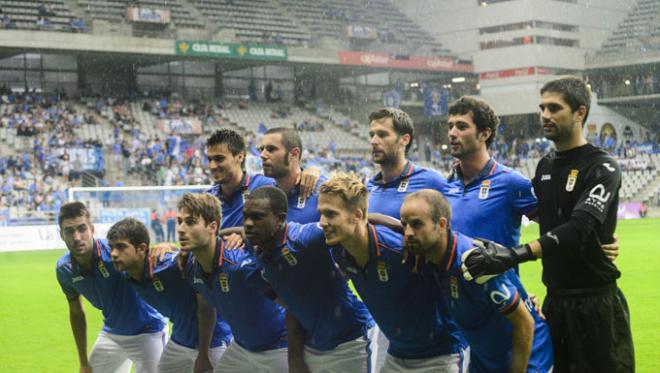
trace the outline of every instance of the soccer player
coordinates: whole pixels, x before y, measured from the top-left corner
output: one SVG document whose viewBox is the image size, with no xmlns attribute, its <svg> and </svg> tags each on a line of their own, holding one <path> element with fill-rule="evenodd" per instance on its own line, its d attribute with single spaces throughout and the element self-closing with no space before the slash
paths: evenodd
<svg viewBox="0 0 660 373">
<path fill-rule="evenodd" d="M 287 222 L 287 198 L 283 191 L 275 187 L 266 186 L 256 189 L 248 198 L 244 205 L 244 230 L 250 246 L 254 246 L 257 257 L 264 269 L 263 274 L 286 305 L 289 337 L 289 368 L 291 372 L 369 372 L 370 348 L 370 337 L 369 333 L 375 324 L 364 304 L 358 300 L 349 288 L 346 280 L 335 266 L 329 247 L 325 245 L 323 232 L 316 223 L 302 225 L 294 222 Z"/>
<path fill-rule="evenodd" d="M 172 322 L 172 333 L 158 364 L 158 373 L 205 372 L 213 369 L 226 349 L 232 338 L 231 331 L 226 323 L 216 316 L 216 312 L 182 277 L 176 262 L 176 256 L 171 253 L 166 254 L 164 260 L 156 262 L 149 258 L 149 233 L 144 224 L 134 218 L 126 218 L 114 224 L 108 232 L 107 237 L 110 246 L 113 266 L 122 273 L 136 293 Z"/>
<path fill-rule="evenodd" d="M 370 129 L 369 133 L 372 150 L 372 160 L 380 166 L 380 171 L 368 182 L 367 186 L 369 193 L 369 213 L 380 213 L 398 219 L 402 202 L 407 194 L 414 191 L 427 188 L 431 189 L 444 190 L 446 183 L 445 178 L 437 172 L 415 165 L 406 158 L 413 141 L 414 133 L 413 121 L 407 113 L 401 110 L 393 108 L 382 108 L 369 114 Z M 384 351 L 388 350 L 388 341 L 380 331 L 375 344 L 374 351 L 377 370 L 384 365 Z"/>
<path fill-rule="evenodd" d="M 303 171 L 300 165 L 303 147 L 299 134 L 294 129 L 278 127 L 267 130 L 261 140 L 259 147 L 264 175 L 275 179 L 277 187 L 284 191 L 288 200 L 288 207 L 287 220 L 302 223 L 316 222 L 320 219 L 317 211 L 318 187 L 328 179 L 321 176 L 312 190 L 313 195 L 307 196 L 301 192 L 300 180 Z"/>
<path fill-rule="evenodd" d="M 143 302 L 113 267 L 107 241 L 93 238 L 94 231 L 89 212 L 82 202 L 72 202 L 63 205 L 59 211 L 58 220 L 60 235 L 69 251 L 58 260 L 56 268 L 57 279 L 68 301 L 70 322 L 80 362 L 80 372 L 109 373 L 130 371 L 130 360 L 135 364 L 135 373 L 155 372 L 167 338 L 167 326 L 163 317 L 149 305 Z M 86 319 L 80 298 L 81 294 L 95 307 L 101 310 L 104 318 L 103 327 L 99 334 L 89 357 L 87 355 L 87 340 Z"/>
<path fill-rule="evenodd" d="M 496 373 L 551 372 L 553 356 L 548 327 L 535 310 L 517 275 L 512 269 L 483 283 L 469 282 L 462 278 L 461 265 L 461 255 L 472 248 L 471 238 L 450 229 L 451 213 L 450 205 L 440 192 L 429 190 L 422 190 L 407 196 L 401 209 L 401 222 L 404 226 L 405 246 L 411 253 L 423 255 L 433 269 L 440 284 L 442 295 L 450 306 L 451 313 L 470 346 L 470 372 Z"/>
<path fill-rule="evenodd" d="M 219 200 L 210 194 L 196 194 L 186 193 L 177 204 L 177 228 L 182 251 L 193 253 L 187 259 L 185 269 L 187 282 L 219 311 L 220 316 L 229 324 L 233 333 L 234 340 L 227 349 L 216 366 L 214 372 L 287 372 L 287 340 L 284 309 L 275 302 L 277 295 L 271 287 L 262 277 L 261 268 L 253 254 L 245 250 L 225 250 L 227 243 L 216 235 L 221 224 L 221 210 Z"/>
<path fill-rule="evenodd" d="M 206 152 L 210 173 L 210 177 L 214 184 L 208 192 L 218 198 L 222 203 L 222 224 L 220 228 L 242 226 L 242 208 L 245 197 L 253 190 L 262 185 L 273 185 L 275 181 L 260 174 L 248 174 L 245 170 L 246 145 L 243 137 L 236 131 L 229 129 L 220 129 L 212 134 L 206 141 Z"/>
<path fill-rule="evenodd" d="M 369 134 L 371 141 L 373 162 L 380 165 L 380 172 L 369 181 L 367 187 L 369 191 L 369 212 L 387 215 L 398 219 L 401 205 L 407 193 L 422 189 L 429 189 L 444 190 L 446 182 L 443 176 L 436 172 L 425 168 L 416 166 L 406 158 L 413 141 L 414 129 L 412 120 L 407 113 L 401 110 L 392 108 L 384 108 L 373 112 L 369 115 L 370 127 Z"/>
<path fill-rule="evenodd" d="M 621 274 L 616 266 L 601 251 L 600 244 L 612 242 L 617 218 L 618 195 L 621 183 L 621 173 L 617 162 L 604 151 L 587 143 L 583 134 L 583 127 L 589 112 L 591 97 L 590 90 L 584 81 L 575 77 L 563 77 L 548 82 L 541 88 L 540 117 L 545 137 L 553 141 L 557 150 L 542 158 L 538 165 L 533 182 L 535 192 L 539 199 L 539 220 L 541 237 L 535 241 L 509 249 L 489 241 L 466 254 L 463 261 L 465 277 L 469 279 L 499 273 L 520 263 L 542 257 L 543 265 L 543 281 L 547 288 L 543 309 L 550 330 L 555 351 L 555 367 L 557 372 L 634 372 L 634 354 L 626 299 L 615 283 Z"/>
<path fill-rule="evenodd" d="M 207 140 L 206 147 L 206 155 L 209 161 L 210 177 L 215 185 L 207 192 L 219 198 L 222 203 L 222 224 L 220 228 L 237 227 L 242 226 L 242 209 L 244 200 L 251 191 L 263 185 L 275 185 L 275 180 L 259 174 L 249 174 L 245 172 L 246 145 L 242 136 L 232 129 L 220 129 L 212 134 Z M 310 195 L 309 190 L 315 187 L 318 177 L 319 169 L 311 168 L 306 173 L 317 175 L 313 177 L 300 177 L 304 181 L 302 195 Z"/>
<path fill-rule="evenodd" d="M 390 342 L 381 372 L 462 372 L 467 361 L 462 358 L 465 343 L 448 311 L 448 306 L 441 297 L 440 289 L 430 271 L 416 272 L 415 260 L 407 260 L 402 251 L 402 236 L 385 227 L 367 224 L 368 193 L 366 187 L 353 175 L 337 174 L 321 186 L 318 209 L 321 215 L 320 226 L 323 230 L 326 244 L 333 247 L 333 255 L 339 265 L 352 281 L 356 289 Z"/>
<path fill-rule="evenodd" d="M 475 97 L 463 96 L 450 105 L 448 111 L 448 135 L 451 153 L 458 161 L 447 181 L 447 187 L 444 193 L 454 212 L 451 223 L 452 228 L 468 236 L 489 239 L 509 247 L 517 245 L 519 241 L 522 214 L 534 219 L 538 203 L 532 191 L 531 182 L 519 173 L 497 162 L 490 156 L 488 149 L 495 138 L 499 120 L 491 106 L 486 102 Z"/>
</svg>

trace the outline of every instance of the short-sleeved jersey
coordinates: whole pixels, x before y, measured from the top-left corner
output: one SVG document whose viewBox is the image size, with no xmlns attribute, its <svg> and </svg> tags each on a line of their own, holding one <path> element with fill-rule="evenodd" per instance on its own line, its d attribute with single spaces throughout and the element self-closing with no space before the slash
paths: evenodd
<svg viewBox="0 0 660 373">
<path fill-rule="evenodd" d="M 528 365 L 528 372 L 548 372 L 553 364 L 553 351 L 548 327 L 535 310 L 516 273 L 511 269 L 500 275 L 492 278 L 482 285 L 464 279 L 461 270 L 461 256 L 473 247 L 470 237 L 451 232 L 446 253 L 435 273 L 441 286 L 441 292 L 449 305 L 454 319 L 470 345 L 470 363 L 473 371 L 481 373 L 510 373 L 512 345 L 512 325 L 505 315 L 519 306 L 526 307 L 535 322 L 533 345 Z"/>
<path fill-rule="evenodd" d="M 374 323 L 366 307 L 349 289 L 347 281 L 335 265 L 329 248 L 326 244 L 323 232 L 316 223 L 302 225 L 291 222 L 286 225 L 284 239 L 273 253 L 257 249 L 257 257 L 264 268 L 264 276 L 287 305 L 287 309 L 300 323 L 305 333 L 305 344 L 317 350 L 324 351 L 332 350 L 340 344 L 365 336 Z"/>
<path fill-rule="evenodd" d="M 300 187 L 296 186 L 290 191 L 287 197 L 288 199 L 288 205 L 287 220 L 293 222 L 305 224 L 306 223 L 318 222 L 320 218 L 319 212 L 317 210 L 319 193 L 318 193 L 320 186 L 328 179 L 322 175 L 317 182 L 313 196 L 306 198 L 300 194 Z"/>
<path fill-rule="evenodd" d="M 418 273 L 413 271 L 415 259 L 412 257 L 404 262 L 402 252 L 402 236 L 385 227 L 368 225 L 370 258 L 364 268 L 360 268 L 350 254 L 341 247 L 333 247 L 333 254 L 342 271 L 348 275 L 379 326 L 390 342 L 388 352 L 392 356 L 403 359 L 422 359 L 459 352 L 466 345 L 456 325 L 450 315 L 448 307 L 441 295 L 439 286 L 435 279 L 433 272 L 430 267 Z"/>
<path fill-rule="evenodd" d="M 141 280 L 135 280 L 124 271 L 123 275 L 139 296 L 170 320 L 172 324 L 172 330 L 171 339 L 181 345 L 193 349 L 197 348 L 198 338 L 197 303 L 195 290 L 183 279 L 178 267 L 176 255 L 168 253 L 163 260 L 155 263 L 149 258 L 146 259 L 145 266 Z M 221 317 L 217 316 L 215 327 L 210 347 L 217 347 L 223 343 L 229 343 L 232 338 L 231 330 Z"/>
<path fill-rule="evenodd" d="M 481 172 L 466 186 L 458 166 L 448 180 L 445 195 L 452 208 L 452 216 L 451 227 L 469 236 L 492 240 L 507 247 L 519 245 L 521 219 L 523 215 L 530 215 L 537 209 L 537 201 L 532 190 L 531 182 L 516 171 L 502 165 L 491 159 Z"/>
<path fill-rule="evenodd" d="M 593 217 L 597 222 L 593 232 L 585 241 L 581 247 L 566 247 L 560 242 L 556 249 L 543 252 L 543 281 L 549 289 L 568 289 L 597 287 L 612 284 L 621 275 L 614 264 L 605 257 L 600 245 L 613 242 L 613 234 L 616 227 L 619 191 L 621 184 L 621 174 L 618 163 L 604 151 L 588 144 L 577 148 L 563 152 L 554 152 L 542 158 L 538 164 L 533 182 L 535 192 L 539 199 L 539 217 L 540 231 L 542 235 L 565 223 L 576 213 L 585 213 Z"/>
<path fill-rule="evenodd" d="M 232 227 L 243 226 L 243 205 L 246 198 L 249 193 L 261 186 L 269 185 L 270 186 L 275 185 L 275 180 L 260 174 L 249 174 L 245 173 L 239 187 L 233 193 L 229 199 L 224 198 L 221 184 L 215 184 L 207 192 L 217 197 L 222 202 L 222 229 Z"/>
<path fill-rule="evenodd" d="M 110 256 L 110 249 L 106 240 L 94 240 L 92 252 L 92 268 L 90 272 L 84 271 L 68 252 L 59 259 L 56 266 L 56 273 L 58 281 L 64 293 L 69 298 L 82 295 L 95 307 L 101 310 L 104 318 L 103 331 L 113 334 L 130 336 L 145 333 L 151 333 L 161 331 L 165 326 L 166 320 L 153 308 L 143 301 L 123 278 L 121 274 L 113 268 Z"/>
<path fill-rule="evenodd" d="M 230 326 L 234 337 L 234 341 L 249 351 L 256 352 L 286 347 L 286 334 L 284 309 L 268 297 L 272 290 L 271 286 L 264 280 L 261 273 L 262 269 L 253 254 L 244 250 L 224 250 L 225 242 L 219 239 L 217 244 L 214 260 L 213 272 L 209 274 L 205 273 L 193 254 L 190 256 L 186 265 L 186 278 L 193 288 L 218 310 L 221 316 Z"/>
<path fill-rule="evenodd" d="M 401 175 L 391 181 L 384 183 L 380 172 L 369 181 L 367 186 L 369 193 L 368 209 L 370 213 L 379 213 L 399 219 L 401 206 L 407 194 L 424 189 L 431 189 L 444 192 L 446 185 L 446 181 L 444 177 L 435 171 L 426 168 L 415 166 L 412 162 L 408 161 Z"/>
</svg>

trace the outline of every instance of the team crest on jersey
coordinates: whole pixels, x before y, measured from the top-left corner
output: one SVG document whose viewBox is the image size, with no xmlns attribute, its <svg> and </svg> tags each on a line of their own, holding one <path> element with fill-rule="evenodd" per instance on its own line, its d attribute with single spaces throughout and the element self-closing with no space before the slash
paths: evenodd
<svg viewBox="0 0 660 373">
<path fill-rule="evenodd" d="M 281 253 L 284 258 L 290 266 L 294 266 L 297 264 L 297 260 L 296 258 L 290 251 L 287 247 L 283 247 L 285 248 L 282 248 Z"/>
<path fill-rule="evenodd" d="M 409 180 L 406 176 L 400 183 L 397 190 L 399 191 L 397 192 L 406 192 L 409 184 Z"/>
<path fill-rule="evenodd" d="M 481 184 L 478 197 L 479 199 L 483 200 L 488 198 L 489 192 L 491 185 L 491 180 L 484 180 Z"/>
<path fill-rule="evenodd" d="M 306 198 L 302 195 L 298 197 L 297 204 L 297 208 L 301 208 L 301 209 L 305 207 L 306 203 Z"/>
<path fill-rule="evenodd" d="M 250 193 L 248 188 L 246 188 L 242 194 L 243 202 L 244 203 L 246 202 L 249 195 L 249 193 Z"/>
<path fill-rule="evenodd" d="M 162 292 L 164 291 L 164 287 L 161 281 L 156 277 L 152 279 L 152 283 L 154 287 L 157 292 Z"/>
<path fill-rule="evenodd" d="M 99 271 L 104 278 L 108 278 L 110 275 L 108 271 L 103 262 L 99 261 L 98 263 L 98 267 Z"/>
<path fill-rule="evenodd" d="M 454 276 L 450 276 L 450 294 L 453 299 L 457 299 L 459 298 L 458 289 L 458 281 L 456 277 Z"/>
<path fill-rule="evenodd" d="M 384 261 L 378 261 L 376 265 L 376 268 L 379 280 L 382 282 L 387 282 L 389 279 L 389 275 Z"/>
<path fill-rule="evenodd" d="M 574 169 L 572 169 L 569 174 L 566 185 L 565 190 L 571 193 L 574 189 L 579 171 L 580 170 Z"/>
<path fill-rule="evenodd" d="M 229 292 L 229 282 L 228 277 L 226 273 L 222 272 L 219 276 L 219 282 L 220 288 L 222 292 L 227 293 Z"/>
</svg>

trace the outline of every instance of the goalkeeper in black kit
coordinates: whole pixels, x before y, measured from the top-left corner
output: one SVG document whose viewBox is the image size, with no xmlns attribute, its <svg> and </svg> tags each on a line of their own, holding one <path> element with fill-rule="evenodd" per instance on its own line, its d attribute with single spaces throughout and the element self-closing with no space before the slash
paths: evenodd
<svg viewBox="0 0 660 373">
<path fill-rule="evenodd" d="M 621 185 L 621 172 L 616 161 L 604 151 L 587 143 L 583 135 L 583 127 L 589 112 L 591 96 L 589 87 L 580 78 L 563 77 L 546 83 L 541 90 L 540 113 L 544 136 L 555 143 L 556 150 L 541 159 L 532 182 L 538 201 L 539 220 L 541 237 L 537 240 L 514 248 L 506 248 L 491 241 L 476 241 L 474 249 L 463 254 L 463 275 L 469 280 L 500 273 L 520 263 L 541 258 L 543 265 L 543 281 L 548 291 L 542 308 L 549 326 L 555 353 L 555 373 L 572 372 L 634 372 L 634 353 L 627 302 L 616 282 L 621 275 L 614 263 L 607 258 L 601 249 L 601 244 L 611 243 L 616 226 L 619 190 Z"/>
</svg>

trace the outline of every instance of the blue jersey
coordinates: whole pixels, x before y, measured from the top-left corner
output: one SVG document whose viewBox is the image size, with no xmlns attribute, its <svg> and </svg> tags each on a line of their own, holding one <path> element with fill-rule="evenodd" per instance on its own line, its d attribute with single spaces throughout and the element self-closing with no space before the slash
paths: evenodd
<svg viewBox="0 0 660 373">
<path fill-rule="evenodd" d="M 131 336 L 146 333 L 154 333 L 164 329 L 166 320 L 157 311 L 140 299 L 127 282 L 123 280 L 122 275 L 113 268 L 110 256 L 110 249 L 106 240 L 95 240 L 92 252 L 92 267 L 91 272 L 84 271 L 68 252 L 58 260 L 56 268 L 57 279 L 63 291 L 68 298 L 82 295 L 95 307 L 101 310 L 104 318 L 103 330 L 108 333 Z"/>
<path fill-rule="evenodd" d="M 137 281 L 124 272 L 124 276 L 138 295 L 172 322 L 172 330 L 171 339 L 181 345 L 193 349 L 197 348 L 198 338 L 197 304 L 195 291 L 191 287 L 182 277 L 177 265 L 177 260 L 174 254 L 168 253 L 163 261 L 154 264 L 151 260 L 147 258 L 141 280 Z M 218 316 L 216 320 L 215 328 L 211 342 L 211 347 L 220 346 L 223 342 L 228 344 L 232 338 L 231 331 L 228 325 Z"/>
<path fill-rule="evenodd" d="M 328 179 L 322 175 L 316 184 L 314 194 L 307 198 L 300 195 L 300 186 L 295 186 L 288 194 L 288 207 L 287 220 L 292 222 L 303 223 L 319 222 L 321 216 L 317 210 L 318 200 L 318 193 L 320 186 Z"/>
<path fill-rule="evenodd" d="M 448 182 L 445 194 L 454 212 L 452 216 L 451 227 L 471 237 L 485 238 L 509 247 L 517 246 L 519 242 L 521 221 L 522 215 L 530 215 L 537 209 L 537 200 L 533 193 L 531 182 L 519 173 L 491 159 L 478 176 L 465 187 L 458 166 L 454 171 Z"/>
<path fill-rule="evenodd" d="M 482 285 L 464 280 L 461 268 L 461 258 L 464 252 L 472 248 L 471 239 L 461 234 L 454 233 L 449 235 L 448 249 L 436 273 L 443 295 L 447 299 L 456 322 L 470 345 L 471 359 L 471 370 L 475 372 L 510 372 L 512 345 L 512 324 L 503 316 L 512 311 L 518 306 L 526 307 L 535 321 L 534 339 L 527 372 L 547 372 L 553 365 L 553 351 L 548 327 L 535 310 L 516 273 L 511 269 L 500 275 L 492 278 Z"/>
<path fill-rule="evenodd" d="M 382 180 L 382 173 L 378 173 L 375 177 L 369 180 L 367 187 L 369 191 L 369 195 L 368 208 L 370 213 L 379 213 L 400 219 L 400 209 L 407 194 L 424 189 L 431 189 L 443 192 L 446 184 L 445 178 L 437 172 L 426 168 L 415 166 L 412 162 L 408 161 L 401 175 L 385 184 Z"/>
<path fill-rule="evenodd" d="M 186 278 L 193 288 L 218 309 L 221 316 L 230 326 L 234 337 L 234 341 L 249 351 L 256 352 L 286 347 L 286 333 L 284 309 L 270 299 L 268 295 L 274 295 L 272 288 L 262 277 L 261 268 L 253 254 L 243 250 L 224 250 L 225 243 L 219 238 L 215 254 L 213 271 L 209 274 L 205 273 L 193 254 L 189 257 L 186 267 Z"/>
<path fill-rule="evenodd" d="M 244 176 L 239 186 L 228 199 L 224 198 L 221 184 L 215 184 L 206 192 L 215 196 L 221 201 L 222 215 L 222 222 L 221 229 L 233 227 L 243 226 L 243 204 L 249 193 L 259 187 L 266 185 L 275 185 L 274 179 L 258 174 L 251 174 L 244 173 Z"/>
<path fill-rule="evenodd" d="M 388 353 L 396 358 L 407 359 L 421 359 L 460 352 L 466 345 L 456 325 L 450 316 L 448 306 L 442 297 L 433 271 L 429 268 L 418 273 L 413 270 L 415 258 L 411 257 L 404 262 L 402 252 L 402 236 L 385 227 L 368 225 L 370 257 L 364 269 L 360 268 L 347 251 L 340 247 L 333 248 L 333 254 L 339 266 L 349 276 L 362 299 L 370 310 L 378 325 L 390 342 Z"/>
<path fill-rule="evenodd" d="M 326 244 L 323 232 L 316 223 L 302 225 L 290 222 L 286 226 L 283 240 L 274 252 L 257 251 L 257 257 L 264 267 L 264 275 L 286 304 L 289 311 L 300 323 L 305 332 L 305 344 L 319 351 L 330 351 L 342 343 L 354 340 L 367 334 L 367 330 L 374 325 L 372 318 L 364 304 L 358 300 L 349 288 L 346 280 L 334 264 L 329 248 Z"/>
</svg>

